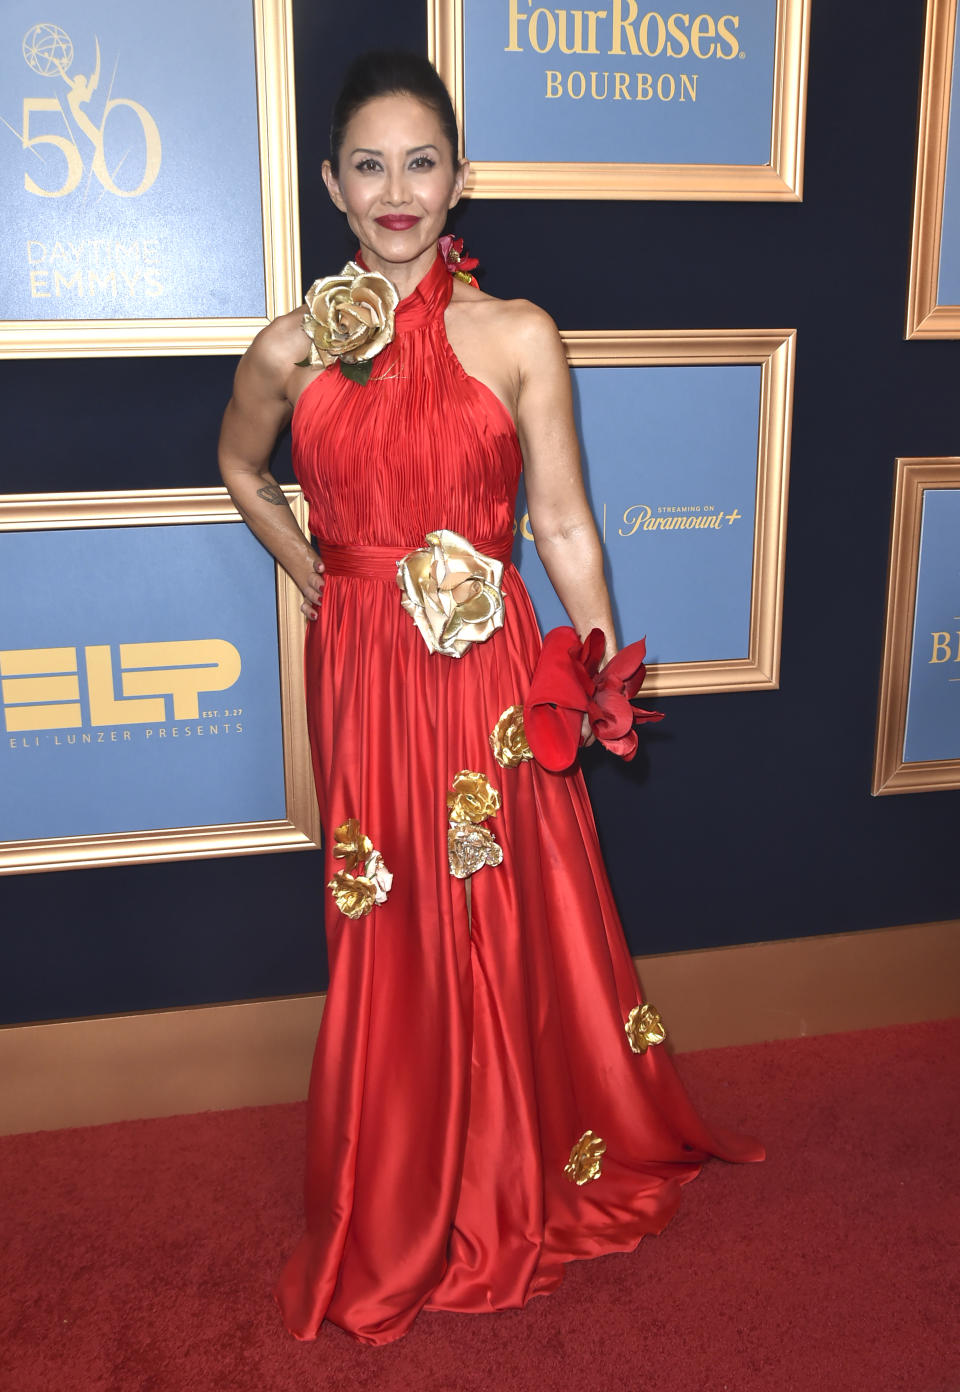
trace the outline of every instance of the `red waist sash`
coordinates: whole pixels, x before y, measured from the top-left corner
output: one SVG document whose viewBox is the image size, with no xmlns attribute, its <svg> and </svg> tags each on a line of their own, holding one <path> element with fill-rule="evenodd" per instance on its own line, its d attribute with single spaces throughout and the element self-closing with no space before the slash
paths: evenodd
<svg viewBox="0 0 960 1392">
<path fill-rule="evenodd" d="M 344 546 L 321 542 L 320 551 L 326 575 L 339 575 L 381 580 L 396 581 L 397 563 L 417 547 L 397 545 L 385 546 L 351 545 Z M 513 548 L 513 536 L 509 534 L 501 538 L 487 542 L 472 542 L 478 551 L 491 558 L 509 564 Z"/>
</svg>

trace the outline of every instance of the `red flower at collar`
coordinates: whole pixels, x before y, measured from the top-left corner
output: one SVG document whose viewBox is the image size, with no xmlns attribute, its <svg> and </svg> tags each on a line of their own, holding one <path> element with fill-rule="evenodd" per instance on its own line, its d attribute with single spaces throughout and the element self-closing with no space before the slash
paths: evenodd
<svg viewBox="0 0 960 1392">
<path fill-rule="evenodd" d="M 446 234 L 438 240 L 439 251 L 444 258 L 446 267 L 450 274 L 466 282 L 475 285 L 479 283 L 469 273 L 479 265 L 478 259 L 464 254 L 463 238 L 456 238 L 451 234 Z"/>
</svg>

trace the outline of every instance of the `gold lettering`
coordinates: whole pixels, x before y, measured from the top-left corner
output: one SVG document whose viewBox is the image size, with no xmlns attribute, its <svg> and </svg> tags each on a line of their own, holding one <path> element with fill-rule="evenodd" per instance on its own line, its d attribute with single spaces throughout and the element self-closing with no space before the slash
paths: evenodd
<svg viewBox="0 0 960 1392">
<path fill-rule="evenodd" d="M 701 44 L 701 37 L 713 38 L 716 33 L 716 28 L 713 18 L 707 14 L 701 14 L 693 22 L 690 36 L 692 49 L 697 58 L 704 60 L 713 56 L 716 46 L 712 41 L 704 50 Z"/>
<path fill-rule="evenodd" d="M 693 74 L 692 78 L 686 73 L 680 75 L 680 101 L 686 101 L 685 90 L 689 92 L 691 100 L 696 101 L 696 90 L 698 74 Z"/>
<path fill-rule="evenodd" d="M 651 57 L 658 56 L 662 50 L 666 41 L 666 28 L 662 16 L 654 11 L 650 11 L 644 17 L 639 26 L 639 44 L 646 55 Z M 650 37 L 650 30 L 651 22 L 655 22 L 657 35 L 655 46 L 651 46 Z"/>
<path fill-rule="evenodd" d="M 730 30 L 730 25 L 735 29 L 739 27 L 740 20 L 738 16 L 726 15 L 718 19 L 717 28 L 718 38 L 728 45 L 727 51 L 723 50 L 719 41 L 717 45 L 717 57 L 726 60 L 736 58 L 740 51 L 738 39 Z"/>
<path fill-rule="evenodd" d="M 24 186 L 27 191 L 37 196 L 54 198 L 64 196 L 72 192 L 79 185 L 83 172 L 82 159 L 74 141 L 58 134 L 42 134 L 30 136 L 29 131 L 30 115 L 42 112 L 57 112 L 61 122 L 67 123 L 59 98 L 24 98 L 23 103 L 21 144 L 24 149 L 34 149 L 39 145 L 48 145 L 60 151 L 66 162 L 63 182 L 60 187 L 53 189 L 40 187 L 29 174 L 24 173 Z"/>
<path fill-rule="evenodd" d="M 937 664 L 950 661 L 952 656 L 951 641 L 951 634 L 946 631 L 936 631 L 931 634 L 933 641 L 933 651 L 928 663 Z M 937 656 L 942 651 L 944 656 Z"/>
<path fill-rule="evenodd" d="M 630 52 L 636 56 L 641 55 L 636 36 L 631 26 L 636 19 L 638 13 L 636 0 L 614 0 L 613 17 L 613 30 L 610 54 L 624 54 L 623 38 L 626 34 Z M 627 9 L 627 18 L 623 19 L 624 7 L 625 2 Z"/>
<path fill-rule="evenodd" d="M 631 100 L 628 89 L 629 75 L 625 73 L 618 72 L 614 74 L 615 80 L 615 87 L 614 100 L 622 99 Z"/>
<path fill-rule="evenodd" d="M 606 99 L 608 87 L 608 79 L 609 75 L 606 71 L 603 74 L 604 81 L 602 94 L 597 92 L 597 81 L 598 73 L 591 70 L 591 93 L 594 100 L 602 100 Z"/>
<path fill-rule="evenodd" d="M 46 297 L 50 297 L 50 290 L 45 288 L 48 282 L 48 273 L 39 269 L 34 269 L 29 272 L 30 278 L 31 297 L 35 298 Z"/>
<path fill-rule="evenodd" d="M 560 50 L 566 54 L 581 53 L 585 51 L 583 47 L 583 10 L 573 10 L 574 19 L 574 37 L 572 45 L 568 43 L 567 28 L 567 17 L 570 12 L 565 9 L 559 9 L 555 11 L 558 23 L 558 41 Z"/>
<path fill-rule="evenodd" d="M 652 76 L 648 73 L 637 73 L 637 93 L 636 100 L 641 101 L 645 101 L 651 99 L 653 94 L 652 87 Z"/>
<path fill-rule="evenodd" d="M 641 525 L 646 523 L 651 518 L 651 508 L 646 505 L 631 505 L 623 512 L 623 522 L 630 529 L 625 531 L 623 527 L 618 528 L 619 535 L 627 537 L 634 535 Z"/>
<path fill-rule="evenodd" d="M 509 41 L 504 51 L 509 52 L 521 52 L 522 50 L 518 42 L 519 22 L 527 19 L 527 15 L 519 13 L 517 0 L 510 0 L 509 6 L 508 35 Z"/>
<path fill-rule="evenodd" d="M 82 723 L 75 648 L 10 649 L 0 653 L 0 672 L 3 676 L 2 691 L 4 703 L 16 703 L 13 709 L 7 706 L 5 713 L 7 732 L 79 727 Z"/>
<path fill-rule="evenodd" d="M 165 708 L 163 699 L 130 701 L 115 699 L 111 653 L 109 645 L 93 645 L 85 648 L 91 723 L 95 725 L 109 725 L 116 719 L 138 723 L 161 721 L 165 718 Z"/>
<path fill-rule="evenodd" d="M 520 520 L 520 529 L 522 537 L 527 540 L 533 541 L 534 537 L 529 522 L 529 513 L 525 511 Z"/>
<path fill-rule="evenodd" d="M 559 71 L 551 70 L 546 70 L 546 77 L 547 81 L 546 92 L 546 99 L 555 99 L 562 96 L 561 74 Z"/>
<path fill-rule="evenodd" d="M 120 652 L 123 669 L 123 690 L 125 696 L 143 696 L 161 693 L 173 695 L 173 717 L 179 721 L 199 718 L 198 693 L 227 689 L 235 683 L 241 672 L 241 656 L 234 645 L 221 639 L 150 643 L 120 644 Z M 160 700 L 160 714 L 149 718 L 163 720 L 163 704 Z M 138 668 L 160 668 L 164 670 L 129 670 Z"/>
<path fill-rule="evenodd" d="M 588 18 L 588 41 L 585 52 L 590 53 L 598 53 L 597 40 L 597 22 L 599 18 L 606 18 L 607 14 L 606 10 L 589 10 L 585 12 Z"/>
<path fill-rule="evenodd" d="M 82 269 L 76 266 L 70 274 L 64 273 L 58 269 L 54 271 L 54 294 L 59 297 L 63 291 L 75 290 L 81 297 L 84 291 Z"/>
<path fill-rule="evenodd" d="M 528 37 L 532 47 L 539 53 L 547 52 L 556 44 L 557 30 L 556 22 L 552 13 L 544 8 L 537 8 L 530 16 L 528 27 Z M 542 16 L 546 20 L 547 32 L 547 38 L 545 43 L 540 43 L 540 22 Z"/>
<path fill-rule="evenodd" d="M 105 190 L 119 197 L 138 197 L 148 190 L 156 180 L 160 168 L 162 152 L 159 131 L 152 116 L 140 103 L 124 98 L 107 100 L 100 130 L 100 140 L 93 161 L 93 170 Z M 121 189 L 114 182 L 107 167 L 103 152 L 103 134 L 110 112 L 118 107 L 126 107 L 132 110 L 140 121 L 145 143 L 145 165 L 143 177 L 135 189 Z"/>
<path fill-rule="evenodd" d="M 102 274 L 92 267 L 88 269 L 88 286 L 90 293 L 95 293 L 100 290 L 110 290 L 115 299 L 117 292 L 116 273 L 113 269 Z"/>
<path fill-rule="evenodd" d="M 584 73 L 580 71 L 574 70 L 568 75 L 567 86 L 567 90 L 570 97 L 575 100 L 579 100 L 584 96 L 586 88 L 586 81 Z M 579 79 L 579 91 L 574 91 L 574 79 Z"/>
<path fill-rule="evenodd" d="M 667 44 L 667 55 L 674 58 L 684 58 L 690 49 L 689 39 L 678 21 L 683 21 L 684 25 L 689 25 L 690 15 L 686 14 L 672 14 L 667 21 L 667 27 L 671 38 L 676 40 L 679 47 L 675 47 L 671 42 Z"/>
<path fill-rule="evenodd" d="M 675 94 L 676 85 L 672 74 L 668 73 L 662 73 L 658 79 L 657 88 L 658 96 L 661 101 L 667 101 L 672 100 Z"/>
<path fill-rule="evenodd" d="M 44 244 L 40 242 L 28 240 L 27 244 L 28 264 L 33 265 L 46 259 L 46 249 Z M 35 247 L 40 248 L 41 254 L 37 257 L 34 256 L 31 249 Z"/>
</svg>

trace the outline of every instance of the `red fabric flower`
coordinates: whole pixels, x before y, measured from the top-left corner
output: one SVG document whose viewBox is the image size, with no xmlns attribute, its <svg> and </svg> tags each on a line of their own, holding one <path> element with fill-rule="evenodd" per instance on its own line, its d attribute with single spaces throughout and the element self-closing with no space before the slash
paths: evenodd
<svg viewBox="0 0 960 1392">
<path fill-rule="evenodd" d="M 631 704 L 645 677 L 645 639 L 631 644 L 619 652 L 601 671 L 600 666 L 605 648 L 605 638 L 600 629 L 593 629 L 582 643 L 571 626 L 555 627 L 546 636 L 524 707 L 524 727 L 528 743 L 536 761 L 549 770 L 559 773 L 574 764 L 581 739 L 582 716 L 587 713 L 593 733 L 604 747 L 630 761 L 639 745 L 634 725 L 661 720 L 663 713 L 641 709 Z"/>
<path fill-rule="evenodd" d="M 476 279 L 469 273 L 479 265 L 478 259 L 464 254 L 463 238 L 456 238 L 451 234 L 446 234 L 438 240 L 438 245 L 449 273 L 466 282 L 477 285 Z"/>
</svg>

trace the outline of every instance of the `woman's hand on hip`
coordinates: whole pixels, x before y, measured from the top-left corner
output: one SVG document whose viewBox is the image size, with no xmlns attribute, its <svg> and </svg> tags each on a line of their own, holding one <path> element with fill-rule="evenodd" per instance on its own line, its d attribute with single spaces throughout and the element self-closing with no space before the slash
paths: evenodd
<svg viewBox="0 0 960 1392">
<path fill-rule="evenodd" d="M 317 620 L 319 608 L 325 583 L 324 565 L 322 560 L 314 555 L 312 563 L 308 562 L 309 568 L 302 577 L 298 576 L 294 578 L 304 598 L 301 607 L 301 612 L 310 620 Z"/>
</svg>

